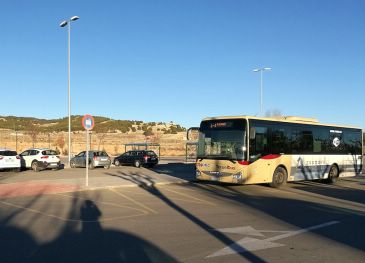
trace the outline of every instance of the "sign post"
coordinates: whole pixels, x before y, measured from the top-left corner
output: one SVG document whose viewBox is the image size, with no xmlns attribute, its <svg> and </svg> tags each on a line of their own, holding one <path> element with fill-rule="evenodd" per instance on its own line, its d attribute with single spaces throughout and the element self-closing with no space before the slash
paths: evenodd
<svg viewBox="0 0 365 263">
<path fill-rule="evenodd" d="M 95 123 L 94 119 L 91 115 L 85 114 L 82 120 L 82 124 L 86 131 L 86 187 L 88 187 L 88 177 L 89 159 L 89 131 L 93 128 Z"/>
</svg>

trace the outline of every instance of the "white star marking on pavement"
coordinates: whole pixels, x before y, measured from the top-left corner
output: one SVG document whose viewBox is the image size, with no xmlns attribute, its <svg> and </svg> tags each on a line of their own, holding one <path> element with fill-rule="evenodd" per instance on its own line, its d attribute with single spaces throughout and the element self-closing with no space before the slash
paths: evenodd
<svg viewBox="0 0 365 263">
<path fill-rule="evenodd" d="M 216 229 L 217 231 L 225 233 L 245 235 L 248 236 L 265 237 L 263 233 L 279 233 L 278 235 L 265 239 L 260 239 L 249 237 L 245 237 L 234 243 L 206 257 L 208 258 L 227 255 L 239 253 L 243 253 L 249 251 L 256 251 L 265 249 L 286 246 L 283 244 L 272 242 L 282 239 L 286 238 L 321 228 L 340 223 L 338 220 L 329 222 L 299 230 L 293 231 L 281 231 L 261 230 L 257 230 L 250 226 L 246 226 L 230 228 Z"/>
</svg>

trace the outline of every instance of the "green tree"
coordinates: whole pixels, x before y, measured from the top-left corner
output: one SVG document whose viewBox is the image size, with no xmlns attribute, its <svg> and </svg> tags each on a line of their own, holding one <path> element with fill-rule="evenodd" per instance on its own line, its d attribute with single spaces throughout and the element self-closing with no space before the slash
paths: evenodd
<svg viewBox="0 0 365 263">
<path fill-rule="evenodd" d="M 151 128 L 147 130 L 143 133 L 143 135 L 147 136 L 151 136 L 155 133 L 153 133 Z"/>
</svg>

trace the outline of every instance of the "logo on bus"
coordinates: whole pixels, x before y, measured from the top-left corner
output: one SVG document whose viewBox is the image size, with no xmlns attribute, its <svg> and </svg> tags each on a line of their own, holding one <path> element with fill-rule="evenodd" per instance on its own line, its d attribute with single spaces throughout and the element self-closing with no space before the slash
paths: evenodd
<svg viewBox="0 0 365 263">
<path fill-rule="evenodd" d="M 336 148 L 337 147 L 339 146 L 341 142 L 339 138 L 337 137 L 336 136 L 333 140 L 333 144 Z"/>
<path fill-rule="evenodd" d="M 224 165 L 216 165 L 216 168 L 219 170 L 235 170 L 236 168 L 234 166 Z"/>
<path fill-rule="evenodd" d="M 197 163 L 196 166 L 199 167 L 210 167 L 210 165 L 206 163 Z"/>
</svg>

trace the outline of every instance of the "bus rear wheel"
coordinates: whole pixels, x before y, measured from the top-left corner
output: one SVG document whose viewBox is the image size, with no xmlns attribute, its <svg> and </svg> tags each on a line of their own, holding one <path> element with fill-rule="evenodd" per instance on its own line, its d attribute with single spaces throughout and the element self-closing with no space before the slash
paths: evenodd
<svg viewBox="0 0 365 263">
<path fill-rule="evenodd" d="M 285 168 L 279 166 L 279 167 L 276 168 L 273 174 L 272 182 L 270 184 L 271 187 L 276 188 L 280 187 L 286 184 L 287 180 L 287 172 Z"/>
<path fill-rule="evenodd" d="M 336 165 L 332 165 L 330 168 L 328 176 L 327 183 L 332 184 L 336 183 L 338 181 L 339 175 L 339 171 Z"/>
</svg>

